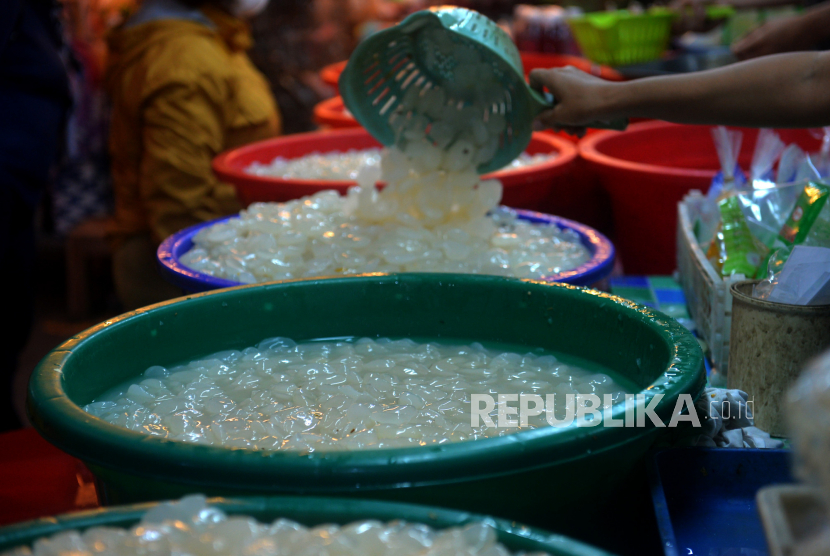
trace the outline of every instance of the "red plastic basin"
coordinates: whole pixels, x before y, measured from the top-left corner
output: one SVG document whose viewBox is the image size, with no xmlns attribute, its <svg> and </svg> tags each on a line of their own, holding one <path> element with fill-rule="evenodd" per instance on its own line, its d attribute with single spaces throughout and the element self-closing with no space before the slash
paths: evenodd
<svg viewBox="0 0 830 556">
<path fill-rule="evenodd" d="M 570 65 L 599 77 L 614 81 L 621 81 L 625 79 L 621 74 L 612 68 L 594 63 L 589 60 L 575 56 L 530 52 L 519 52 L 526 75 L 533 69 L 561 67 Z M 338 83 L 340 76 L 348 61 L 341 61 L 324 67 L 320 72 L 321 79 L 327 84 L 339 92 Z"/>
<path fill-rule="evenodd" d="M 708 190 L 711 180 L 720 168 L 709 126 L 688 126 L 655 121 L 633 125 L 625 132 L 604 131 L 584 138 L 578 145 L 580 155 L 598 177 L 603 188 L 610 196 L 613 217 L 614 239 L 627 274 L 672 274 L 676 265 L 676 225 L 677 204 L 690 189 Z M 807 151 L 816 151 L 821 141 L 805 129 L 777 130 L 785 144 L 795 143 Z M 739 164 L 747 172 L 755 146 L 757 129 L 740 129 L 744 133 Z"/>
<path fill-rule="evenodd" d="M 324 128 L 333 129 L 340 129 L 362 127 L 346 109 L 342 97 L 338 96 L 319 102 L 313 109 L 313 115 L 315 123 Z"/>
<path fill-rule="evenodd" d="M 325 83 L 334 88 L 339 95 L 339 88 L 338 84 L 340 75 L 347 64 L 347 60 L 346 60 L 325 66 L 320 72 L 320 77 Z"/>
<path fill-rule="evenodd" d="M 333 189 L 343 194 L 356 182 L 349 180 L 312 180 L 286 179 L 248 174 L 244 171 L 252 162 L 269 163 L 276 157 L 295 158 L 318 152 L 358 150 L 381 146 L 364 128 L 348 129 L 290 135 L 251 144 L 221 154 L 213 160 L 213 170 L 221 180 L 235 185 L 241 202 L 244 206 L 256 202 L 282 202 L 313 194 L 319 191 Z M 538 210 L 551 207 L 549 199 L 560 196 L 567 197 L 573 184 L 570 179 L 577 159 L 577 147 L 566 140 L 535 132 L 526 150 L 529 154 L 548 153 L 558 153 L 554 159 L 528 167 L 501 171 L 485 176 L 498 178 L 504 186 L 502 204 L 515 208 Z"/>
<path fill-rule="evenodd" d="M 574 56 L 528 52 L 520 53 L 526 77 L 532 69 L 573 66 L 583 71 L 610 81 L 621 81 L 625 79 L 620 73 L 609 67 L 596 64 L 584 58 Z M 346 110 L 342 98 L 338 96 L 318 103 L 314 108 L 314 119 L 317 124 L 326 128 L 336 129 L 361 126 Z M 325 67 L 320 73 L 322 80 L 337 90 L 337 84 L 339 77 L 346 65 L 346 60 Z M 554 132 L 549 130 L 544 132 L 576 143 L 578 139 L 574 136 L 561 132 Z M 597 130 L 588 130 L 589 135 Z"/>
<path fill-rule="evenodd" d="M 527 52 L 521 52 L 520 55 L 526 76 L 534 69 L 544 69 L 560 67 L 571 66 L 601 78 L 612 81 L 621 81 L 625 80 L 624 76 L 617 71 L 607 66 L 597 64 L 585 58 L 575 56 L 545 53 Z"/>
</svg>

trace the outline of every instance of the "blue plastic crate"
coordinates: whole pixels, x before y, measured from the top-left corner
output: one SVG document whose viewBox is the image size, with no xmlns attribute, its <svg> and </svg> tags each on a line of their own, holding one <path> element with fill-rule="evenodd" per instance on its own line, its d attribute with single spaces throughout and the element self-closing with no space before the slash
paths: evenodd
<svg viewBox="0 0 830 556">
<path fill-rule="evenodd" d="M 757 511 L 755 496 L 759 488 L 772 484 L 794 482 L 790 473 L 790 450 L 704 448 L 676 448 L 655 453 L 650 459 L 648 471 L 653 503 L 665 556 L 767 556 L 768 552 L 763 528 Z"/>
</svg>

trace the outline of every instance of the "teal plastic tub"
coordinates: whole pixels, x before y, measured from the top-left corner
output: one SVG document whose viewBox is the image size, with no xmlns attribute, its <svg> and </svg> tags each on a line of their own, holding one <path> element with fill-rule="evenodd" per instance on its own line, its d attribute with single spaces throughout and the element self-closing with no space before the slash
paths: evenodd
<svg viewBox="0 0 830 556">
<path fill-rule="evenodd" d="M 436 529 L 460 526 L 473 522 L 487 521 L 496 529 L 499 542 L 513 552 L 544 552 L 553 556 L 612 556 L 608 553 L 566 537 L 512 522 L 469 513 L 417 505 L 361 500 L 309 497 L 262 497 L 229 499 L 224 498 L 208 499 L 210 505 L 221 509 L 229 515 L 251 516 L 264 524 L 279 518 L 287 518 L 309 527 L 326 524 L 344 525 L 352 522 L 372 519 L 386 522 L 397 520 L 424 524 Z M 73 529 L 82 531 L 89 528 L 102 526 L 126 528 L 135 525 L 146 511 L 156 504 L 148 503 L 94 510 L 31 521 L 0 528 L 0 553 L 21 545 L 30 545 L 38 538 Z"/>
<path fill-rule="evenodd" d="M 670 317 L 612 295 L 568 285 L 473 275 L 415 273 L 301 280 L 232 288 L 190 296 L 128 313 L 87 330 L 55 349 L 36 368 L 29 386 L 28 409 L 32 423 L 47 440 L 86 463 L 99 480 L 99 492 L 107 504 L 176 498 L 193 491 L 220 496 L 262 494 L 345 496 L 413 502 L 479 512 L 533 524 L 557 522 L 556 531 L 568 531 L 567 522 L 585 522 L 585 514 L 614 489 L 664 429 L 645 427 L 546 427 L 494 438 L 424 447 L 327 453 L 261 452 L 195 445 L 152 437 L 109 424 L 84 412 L 81 407 L 112 387 L 139 375 L 151 365 L 173 365 L 221 350 L 248 347 L 267 337 L 284 336 L 299 340 L 339 337 L 404 337 L 487 342 L 544 348 L 606 367 L 634 382 L 650 401 L 655 394 L 664 394 L 655 411 L 667 424 L 679 394 L 700 395 L 704 386 L 703 356 L 695 337 Z M 618 403 L 611 416 L 621 418 L 626 408 Z"/>
</svg>

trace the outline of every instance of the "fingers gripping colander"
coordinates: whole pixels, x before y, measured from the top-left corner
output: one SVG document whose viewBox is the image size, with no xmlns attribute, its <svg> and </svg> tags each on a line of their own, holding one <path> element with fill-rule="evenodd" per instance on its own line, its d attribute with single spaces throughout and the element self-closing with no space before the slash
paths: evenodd
<svg viewBox="0 0 830 556">
<path fill-rule="evenodd" d="M 498 149 L 475 169 L 480 173 L 488 173 L 507 165 L 523 151 L 530 141 L 533 120 L 539 113 L 552 107 L 552 97 L 545 98 L 527 85 L 519 53 L 509 36 L 491 20 L 474 11 L 450 5 L 414 13 L 397 25 L 371 36 L 358 46 L 340 77 L 339 86 L 345 104 L 356 119 L 383 145 L 401 145 L 408 140 L 401 133 L 402 123 L 420 119 L 423 123 L 425 136 L 431 140 L 432 123 L 437 119 L 418 110 L 417 98 L 436 88 L 445 91 L 440 97 L 445 106 L 459 110 L 484 107 L 477 118 L 484 123 L 496 118 L 505 120 L 498 133 Z M 441 148 L 449 148 L 449 143 L 438 141 Z M 471 50 L 478 54 L 473 60 L 468 54 Z"/>
</svg>

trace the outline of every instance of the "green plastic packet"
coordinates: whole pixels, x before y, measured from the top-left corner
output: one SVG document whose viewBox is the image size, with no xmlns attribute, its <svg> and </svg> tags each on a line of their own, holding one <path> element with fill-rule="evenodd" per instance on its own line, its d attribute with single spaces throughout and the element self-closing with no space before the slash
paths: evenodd
<svg viewBox="0 0 830 556">
<path fill-rule="evenodd" d="M 816 182 L 810 182 L 805 187 L 798 199 L 789 217 L 782 227 L 778 238 L 786 245 L 795 245 L 803 243 L 810 233 L 813 225 L 817 222 L 819 215 L 826 204 L 827 199 L 830 194 L 830 187 Z"/>
<path fill-rule="evenodd" d="M 708 258 L 715 268 L 724 277 L 742 274 L 747 277 L 755 276 L 758 269 L 767 256 L 767 249 L 751 232 L 741 208 L 740 202 L 734 194 L 719 200 L 718 207 L 721 217 L 721 223 L 707 253 Z"/>
<path fill-rule="evenodd" d="M 830 247 L 830 203 L 827 202 L 830 197 L 830 186 L 816 182 L 810 182 L 804 188 L 797 200 L 787 220 L 783 225 L 773 246 L 773 251 L 758 271 L 756 277 L 764 279 L 777 272 L 782 268 L 793 247 L 801 244 L 815 246 Z"/>
</svg>

